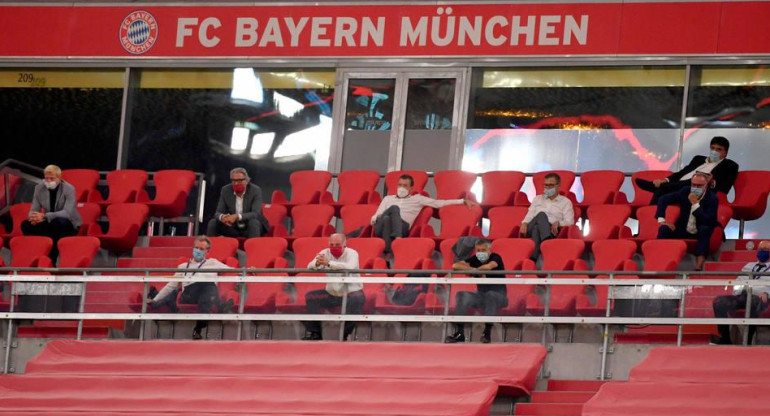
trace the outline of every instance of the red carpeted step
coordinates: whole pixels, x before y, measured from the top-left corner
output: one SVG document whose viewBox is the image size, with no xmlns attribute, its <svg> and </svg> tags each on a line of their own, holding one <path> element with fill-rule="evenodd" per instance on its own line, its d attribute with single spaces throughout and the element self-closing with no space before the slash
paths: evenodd
<svg viewBox="0 0 770 416">
<path fill-rule="evenodd" d="M 572 391 L 537 391 L 532 393 L 530 403 L 558 403 L 567 404 L 584 403 L 596 394 L 594 392 Z"/>
<path fill-rule="evenodd" d="M 550 392 L 558 391 L 577 392 L 596 392 L 607 381 L 597 380 L 548 380 L 548 386 L 547 390 Z"/>
<path fill-rule="evenodd" d="M 677 333 L 619 333 L 615 335 L 615 342 L 619 343 L 654 344 L 676 344 L 677 340 Z M 709 344 L 711 333 L 690 333 L 688 334 L 683 334 L 682 340 L 682 344 L 691 345 L 704 345 Z"/>
<path fill-rule="evenodd" d="M 160 237 L 151 237 L 149 240 L 149 247 L 183 247 L 192 248 L 195 238 L 196 237 L 180 236 L 164 236 Z"/>
<path fill-rule="evenodd" d="M 720 255 L 720 262 L 746 262 L 757 261 L 757 256 L 756 251 L 752 250 L 737 250 L 735 251 L 723 251 Z"/>
<path fill-rule="evenodd" d="M 191 246 L 183 247 L 154 247 L 135 247 L 132 253 L 132 257 L 137 258 L 160 258 L 177 259 L 181 257 L 189 257 L 191 254 Z"/>
<path fill-rule="evenodd" d="M 18 336 L 22 338 L 77 338 L 77 322 L 59 321 L 37 321 L 32 325 L 23 325 L 18 328 Z M 109 337 L 109 327 L 102 327 L 84 326 L 82 333 L 82 338 L 97 338 L 101 339 Z"/>
<path fill-rule="evenodd" d="M 514 414 L 518 416 L 581 416 L 583 404 L 565 404 L 543 403 L 519 403 L 515 405 Z"/>
</svg>

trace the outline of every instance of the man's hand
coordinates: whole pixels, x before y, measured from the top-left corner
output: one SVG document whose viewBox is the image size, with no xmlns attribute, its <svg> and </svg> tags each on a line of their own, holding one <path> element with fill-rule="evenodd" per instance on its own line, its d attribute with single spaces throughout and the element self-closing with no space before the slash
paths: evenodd
<svg viewBox="0 0 770 416">
<path fill-rule="evenodd" d="M 374 226 L 378 218 L 379 217 L 373 216 L 371 220 L 370 221 L 370 225 Z"/>
<path fill-rule="evenodd" d="M 464 198 L 464 203 L 468 208 L 472 208 L 474 206 L 479 205 L 478 203 L 468 198 Z"/>
<path fill-rule="evenodd" d="M 768 301 L 768 293 L 761 293 L 760 296 L 759 296 L 762 303 L 767 303 Z"/>
<path fill-rule="evenodd" d="M 317 255 L 315 260 L 317 268 L 318 267 L 327 266 L 329 265 L 329 261 L 325 255 L 321 254 Z"/>
<path fill-rule="evenodd" d="M 34 225 L 38 224 L 44 221 L 45 217 L 44 213 L 38 212 L 32 212 L 27 220 Z"/>
<path fill-rule="evenodd" d="M 668 182 L 664 179 L 656 179 L 654 180 L 653 181 L 653 185 L 657 188 L 658 188 L 662 185 L 661 184 Z"/>
<path fill-rule="evenodd" d="M 559 231 L 559 222 L 557 221 L 551 224 L 551 234 L 555 236 L 557 236 Z"/>
<path fill-rule="evenodd" d="M 221 216 L 221 222 L 225 224 L 225 225 L 232 226 L 238 219 L 238 215 L 236 214 L 226 214 Z"/>
<path fill-rule="evenodd" d="M 527 235 L 528 227 L 528 223 L 522 223 L 520 227 L 519 234 L 523 236 L 525 236 Z"/>
<path fill-rule="evenodd" d="M 146 303 L 148 304 L 146 305 L 153 305 L 155 301 L 154 299 L 150 299 L 148 298 Z"/>
<path fill-rule="evenodd" d="M 692 193 L 689 193 L 688 198 L 691 204 L 695 205 L 698 201 L 699 203 L 699 198 L 696 194 Z"/>
</svg>

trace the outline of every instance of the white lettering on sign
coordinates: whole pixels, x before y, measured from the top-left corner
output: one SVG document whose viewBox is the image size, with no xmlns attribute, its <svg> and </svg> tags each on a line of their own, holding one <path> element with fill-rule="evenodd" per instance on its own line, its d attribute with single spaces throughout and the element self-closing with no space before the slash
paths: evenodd
<svg viewBox="0 0 770 416">
<path fill-rule="evenodd" d="M 212 29 L 212 32 L 216 29 L 222 26 L 220 20 L 214 17 L 208 17 L 202 21 L 198 32 L 199 38 L 200 43 L 205 47 L 210 48 L 215 47 L 221 40 L 216 36 L 209 36 L 209 29 Z"/>
<path fill-rule="evenodd" d="M 184 47 L 184 39 L 192 35 L 192 31 L 191 26 L 197 26 L 198 22 L 198 18 L 179 18 L 177 28 L 176 47 Z"/>
</svg>

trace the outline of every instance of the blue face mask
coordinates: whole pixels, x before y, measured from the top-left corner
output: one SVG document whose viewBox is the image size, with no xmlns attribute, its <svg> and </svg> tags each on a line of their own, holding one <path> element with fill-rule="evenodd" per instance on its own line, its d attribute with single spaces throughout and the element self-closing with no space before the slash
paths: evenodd
<svg viewBox="0 0 770 416">
<path fill-rule="evenodd" d="M 711 150 L 709 154 L 709 161 L 712 163 L 714 163 L 720 160 L 720 152 L 713 150 Z"/>
<path fill-rule="evenodd" d="M 485 263 L 489 260 L 489 253 L 485 252 L 478 252 L 474 255 L 476 255 L 476 257 L 480 262 Z"/>
<path fill-rule="evenodd" d="M 544 193 L 547 197 L 551 197 L 555 195 L 556 193 L 556 188 L 545 188 L 544 191 Z"/>
<path fill-rule="evenodd" d="M 704 189 L 705 188 L 691 187 L 691 192 L 695 194 L 697 197 L 701 197 L 703 195 Z"/>
<path fill-rule="evenodd" d="M 205 256 L 205 252 L 202 250 L 195 248 L 194 247 L 192 254 L 193 254 L 193 258 L 197 261 L 201 261 L 203 260 Z"/>
<path fill-rule="evenodd" d="M 757 258 L 759 262 L 764 263 L 768 262 L 769 259 L 770 261 L 770 251 L 766 250 L 759 250 L 757 253 Z"/>
</svg>

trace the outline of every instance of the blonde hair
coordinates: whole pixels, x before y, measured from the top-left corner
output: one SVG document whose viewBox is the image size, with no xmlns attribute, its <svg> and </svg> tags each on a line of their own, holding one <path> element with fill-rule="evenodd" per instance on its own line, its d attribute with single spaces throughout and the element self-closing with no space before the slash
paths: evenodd
<svg viewBox="0 0 770 416">
<path fill-rule="evenodd" d="M 58 178 L 62 177 L 61 176 L 61 168 L 56 165 L 50 164 L 45 167 L 43 171 L 44 174 L 49 173 L 53 173 Z"/>
</svg>

